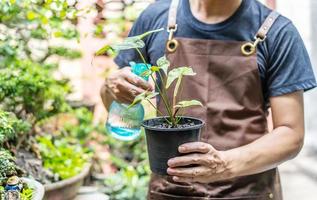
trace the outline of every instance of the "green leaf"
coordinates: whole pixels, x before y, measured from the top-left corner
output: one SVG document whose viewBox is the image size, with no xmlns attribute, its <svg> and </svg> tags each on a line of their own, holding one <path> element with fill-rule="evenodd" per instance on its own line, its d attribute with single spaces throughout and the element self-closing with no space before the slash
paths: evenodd
<svg viewBox="0 0 317 200">
<path fill-rule="evenodd" d="M 112 46 L 113 49 L 118 52 L 118 51 L 132 49 L 139 48 L 139 49 L 144 47 L 145 45 L 145 44 L 139 36 L 133 36 L 135 37 L 130 37 L 126 38 L 123 42 L 119 44 L 113 45 Z"/>
<path fill-rule="evenodd" d="M 167 76 L 167 72 L 170 65 L 170 63 L 167 59 L 166 56 L 164 56 L 162 57 L 157 60 L 157 63 L 158 67 L 162 69 Z"/>
<path fill-rule="evenodd" d="M 174 107 L 177 108 L 183 108 L 193 106 L 203 106 L 201 102 L 196 100 L 190 100 L 188 101 L 184 101 L 178 102 L 178 104 Z"/>
<path fill-rule="evenodd" d="M 104 46 L 97 51 L 96 54 L 97 56 L 102 55 L 109 51 L 109 50 L 113 50 L 113 49 L 110 45 L 106 45 Z"/>
<path fill-rule="evenodd" d="M 133 104 L 130 104 L 128 108 L 130 108 L 144 100 L 149 100 L 153 98 L 159 94 L 160 93 L 155 92 L 152 92 L 146 91 L 142 93 L 138 95 L 137 95 L 132 103 Z"/>
<path fill-rule="evenodd" d="M 35 19 L 37 14 L 36 13 L 32 11 L 28 11 L 26 15 L 26 16 L 28 20 L 32 20 Z"/>
<path fill-rule="evenodd" d="M 163 31 L 164 29 L 165 28 L 162 28 L 158 29 L 149 31 L 135 37 L 140 37 L 138 38 L 142 39 L 147 36 L 153 33 Z"/>
<path fill-rule="evenodd" d="M 147 36 L 153 33 L 158 32 L 163 30 L 165 29 L 157 29 L 155 30 L 149 31 L 140 35 L 135 36 L 126 38 L 123 42 L 118 44 L 112 45 L 111 46 L 109 45 L 104 46 L 104 47 L 97 51 L 96 55 L 100 55 L 106 52 L 111 49 L 115 50 L 117 52 L 123 50 L 133 49 L 137 48 L 140 49 L 146 46 L 143 40 L 142 39 Z"/>
<path fill-rule="evenodd" d="M 194 73 L 191 67 L 180 67 L 178 68 L 172 69 L 168 74 L 167 82 L 166 84 L 166 88 L 169 88 L 170 86 L 173 82 L 174 81 L 179 78 L 183 76 L 193 76 L 197 74 L 195 73 Z"/>
<path fill-rule="evenodd" d="M 145 99 L 145 100 L 149 100 L 155 97 L 160 93 L 157 92 L 152 92 L 148 93 Z"/>
<path fill-rule="evenodd" d="M 146 96 L 146 92 L 148 91 L 146 91 L 140 94 L 135 97 L 133 102 L 130 104 L 128 108 L 130 108 L 139 103 L 143 100 L 144 100 Z"/>
</svg>

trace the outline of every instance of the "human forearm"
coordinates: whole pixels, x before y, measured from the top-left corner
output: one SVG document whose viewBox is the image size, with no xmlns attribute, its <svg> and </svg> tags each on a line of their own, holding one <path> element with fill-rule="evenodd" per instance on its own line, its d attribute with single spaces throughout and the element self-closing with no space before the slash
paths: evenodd
<svg viewBox="0 0 317 200">
<path fill-rule="evenodd" d="M 237 177 L 259 173 L 274 168 L 283 162 L 292 158 L 297 155 L 303 145 L 304 133 L 303 90 L 297 92 L 277 97 L 272 97 L 270 101 L 272 109 L 273 123 L 274 129 L 271 133 L 267 134 L 247 145 L 224 151 L 219 151 L 213 148 L 210 144 L 197 142 L 180 145 L 183 148 L 178 150 L 185 155 L 170 159 L 168 164 L 169 166 L 168 173 L 173 176 L 175 181 L 184 182 L 195 182 L 210 183 Z M 194 167 L 187 167 L 194 164 Z M 187 166 L 186 169 L 182 167 Z"/>
<path fill-rule="evenodd" d="M 249 175 L 263 172 L 276 167 L 283 162 L 293 158 L 298 154 L 303 144 L 303 134 L 298 132 L 291 127 L 285 126 L 281 126 L 276 128 L 270 133 L 265 135 L 259 139 L 250 144 L 237 148 L 223 152 L 224 157 L 227 162 L 227 166 L 230 176 L 235 177 Z"/>
</svg>

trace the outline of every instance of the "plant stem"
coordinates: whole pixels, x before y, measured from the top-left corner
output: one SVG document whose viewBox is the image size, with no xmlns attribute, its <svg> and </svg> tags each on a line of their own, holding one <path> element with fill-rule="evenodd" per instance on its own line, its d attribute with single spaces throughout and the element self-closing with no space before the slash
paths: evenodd
<svg viewBox="0 0 317 200">
<path fill-rule="evenodd" d="M 152 74 L 150 74 L 151 78 L 155 84 L 156 88 L 157 88 L 160 95 L 166 108 L 169 115 L 173 123 L 174 123 L 173 114 L 170 108 L 168 103 L 166 102 L 169 102 L 165 99 L 163 94 L 160 88 L 157 83 L 155 78 L 154 78 Z M 139 54 L 141 59 L 146 66 L 147 66 L 147 63 L 141 52 L 138 48 L 135 48 L 138 53 Z"/>
<path fill-rule="evenodd" d="M 166 85 L 166 81 L 163 77 L 161 72 L 159 70 L 158 73 L 162 82 L 163 86 Z M 167 92 L 167 90 L 165 88 L 162 90 L 163 92 L 162 96 L 163 94 L 165 98 L 168 99 Z M 170 102 L 168 101 L 167 101 L 169 109 L 170 108 L 171 108 Z"/>
<path fill-rule="evenodd" d="M 149 100 L 147 100 L 154 109 L 159 112 L 159 114 L 163 116 L 163 112 L 162 114 L 158 108 L 157 110 L 157 107 Z M 168 124 L 174 124 L 171 122 L 166 118 L 164 118 L 164 121 L 165 119 Z"/>
<path fill-rule="evenodd" d="M 173 108 L 172 106 L 173 110 L 173 117 L 175 118 L 176 113 L 175 108 L 176 104 L 176 100 L 179 88 L 181 84 L 182 80 L 182 76 L 180 76 L 177 81 L 174 91 L 173 98 Z"/>
<path fill-rule="evenodd" d="M 159 112 L 159 114 L 163 116 L 163 115 L 152 102 L 148 99 L 147 100 L 154 109 Z"/>
</svg>

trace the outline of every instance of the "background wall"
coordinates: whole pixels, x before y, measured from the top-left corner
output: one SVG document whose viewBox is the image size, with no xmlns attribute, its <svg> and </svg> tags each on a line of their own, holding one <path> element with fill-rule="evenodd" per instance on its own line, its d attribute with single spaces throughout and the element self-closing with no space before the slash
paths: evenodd
<svg viewBox="0 0 317 200">
<path fill-rule="evenodd" d="M 307 49 L 309 53 L 316 73 L 317 61 L 317 41 L 313 39 L 316 38 L 317 28 L 316 19 L 317 21 L 317 13 L 316 15 L 317 7 L 317 0 L 304 0 L 300 1 L 296 0 L 276 0 L 276 9 L 281 13 L 292 20 L 295 25 L 299 31 L 306 45 Z M 317 91 L 315 90 L 305 94 L 306 128 L 307 135 L 306 140 L 306 145 L 310 146 L 313 148 L 317 149 L 317 135 L 316 137 L 317 124 L 313 122 L 315 122 L 317 118 L 317 109 L 316 105 Z"/>
</svg>

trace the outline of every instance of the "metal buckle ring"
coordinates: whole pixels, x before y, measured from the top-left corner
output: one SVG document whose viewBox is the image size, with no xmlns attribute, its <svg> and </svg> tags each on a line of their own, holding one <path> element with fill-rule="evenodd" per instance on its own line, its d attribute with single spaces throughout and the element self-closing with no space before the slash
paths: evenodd
<svg viewBox="0 0 317 200">
<path fill-rule="evenodd" d="M 175 52 L 177 48 L 179 43 L 178 42 L 176 39 L 173 39 L 174 32 L 178 31 L 177 30 L 177 25 L 176 23 L 174 27 L 168 27 L 167 32 L 169 33 L 168 40 L 166 44 L 166 48 L 168 52 L 173 53 Z"/>
<path fill-rule="evenodd" d="M 265 41 L 266 37 L 266 35 L 264 38 L 258 37 L 260 36 L 255 36 L 255 40 L 252 44 L 252 42 L 249 42 L 241 46 L 241 51 L 245 56 L 249 56 L 255 53 L 257 45 L 261 42 Z"/>
<path fill-rule="evenodd" d="M 242 52 L 244 56 L 248 56 L 252 55 L 255 51 L 255 47 L 253 43 L 249 42 L 241 46 L 241 52 Z"/>
<path fill-rule="evenodd" d="M 172 40 L 168 40 L 166 44 L 166 48 L 168 52 L 173 53 L 175 52 L 179 44 L 177 40 L 175 39 L 170 39 Z"/>
</svg>

